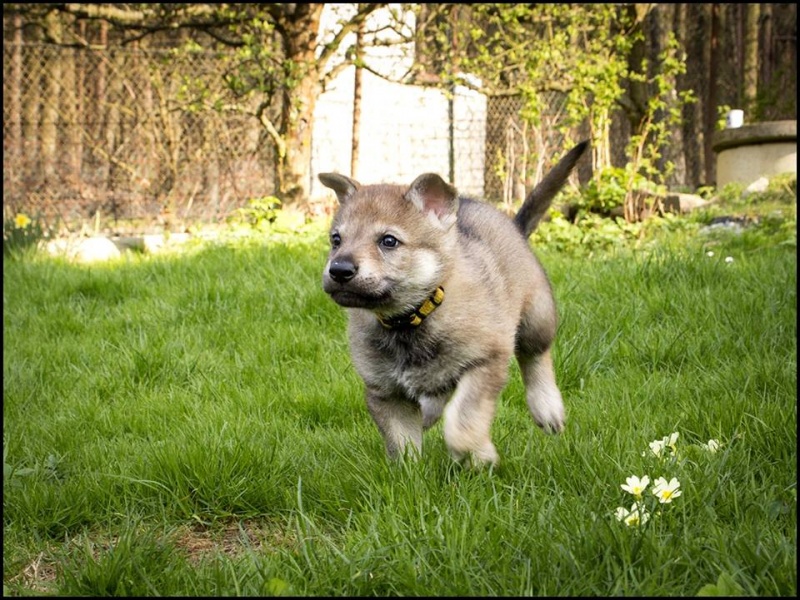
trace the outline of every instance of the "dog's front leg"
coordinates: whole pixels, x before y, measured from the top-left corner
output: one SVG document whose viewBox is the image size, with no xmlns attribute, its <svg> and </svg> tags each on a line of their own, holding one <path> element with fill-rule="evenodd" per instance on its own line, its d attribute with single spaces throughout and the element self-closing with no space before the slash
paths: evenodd
<svg viewBox="0 0 800 600">
<path fill-rule="evenodd" d="M 495 411 L 497 399 L 507 380 L 508 359 L 502 360 L 495 359 L 468 371 L 464 374 L 458 384 L 453 397 L 444 409 L 444 437 L 451 454 L 456 461 L 463 462 L 468 466 L 494 465 L 498 463 L 499 456 L 491 440 L 490 431 Z"/>
<path fill-rule="evenodd" d="M 372 417 L 384 439 L 387 453 L 390 458 L 398 458 L 404 455 L 410 441 L 409 454 L 415 458 L 422 453 L 422 437 L 423 431 L 422 412 L 418 404 L 405 398 L 394 396 L 388 396 L 377 390 L 368 388 L 366 394 L 366 403 Z"/>
</svg>

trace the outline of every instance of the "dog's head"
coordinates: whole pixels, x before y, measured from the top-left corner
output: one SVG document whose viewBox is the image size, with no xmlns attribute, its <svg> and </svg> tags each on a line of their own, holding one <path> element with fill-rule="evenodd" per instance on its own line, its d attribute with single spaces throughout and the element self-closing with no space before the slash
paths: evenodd
<svg viewBox="0 0 800 600">
<path fill-rule="evenodd" d="M 320 181 L 336 193 L 340 206 L 333 219 L 330 231 L 331 248 L 323 274 L 323 288 L 340 306 L 371 309 L 381 316 L 391 316 L 404 313 L 419 305 L 442 281 L 449 268 L 455 242 L 455 229 L 458 201 L 456 190 L 435 174 L 423 174 L 409 186 L 381 184 L 363 186 L 342 174 L 324 173 L 319 175 Z"/>
</svg>

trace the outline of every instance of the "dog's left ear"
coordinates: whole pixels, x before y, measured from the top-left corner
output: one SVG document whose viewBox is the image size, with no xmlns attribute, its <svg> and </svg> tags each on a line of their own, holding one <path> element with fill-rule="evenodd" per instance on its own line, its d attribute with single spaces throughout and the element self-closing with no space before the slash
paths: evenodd
<svg viewBox="0 0 800 600">
<path fill-rule="evenodd" d="M 445 230 L 449 229 L 456 221 L 457 212 L 459 203 L 457 193 L 454 187 L 445 182 L 439 175 L 432 173 L 426 173 L 416 178 L 405 194 L 405 198 L 410 201 L 422 212 L 435 218 Z"/>
<path fill-rule="evenodd" d="M 360 187 L 358 182 L 338 173 L 320 173 L 318 177 L 321 183 L 335 192 L 340 204 L 344 204 Z"/>
</svg>

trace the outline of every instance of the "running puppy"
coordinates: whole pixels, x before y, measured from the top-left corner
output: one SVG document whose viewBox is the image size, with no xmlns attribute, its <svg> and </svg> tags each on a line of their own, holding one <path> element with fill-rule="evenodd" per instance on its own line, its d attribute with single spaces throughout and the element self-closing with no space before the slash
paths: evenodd
<svg viewBox="0 0 800 600">
<path fill-rule="evenodd" d="M 341 174 L 320 173 L 319 180 L 336 193 L 340 205 L 329 232 L 331 248 L 323 275 L 323 288 L 337 304 L 348 309 L 350 350 L 353 364 L 364 381 L 368 409 L 382 435 L 389 457 L 401 456 L 408 449 L 421 453 L 423 432 L 444 416 L 444 439 L 454 459 L 469 465 L 497 464 L 499 457 L 490 435 L 497 399 L 507 381 L 510 358 L 516 355 L 525 385 L 528 406 L 536 423 L 547 432 L 561 432 L 566 418 L 549 351 L 556 332 L 557 314 L 549 280 L 527 241 L 589 143 L 584 141 L 569 151 L 527 198 L 513 220 L 490 205 L 458 196 L 456 190 L 435 173 L 422 174 L 408 186 L 383 184 L 363 185 Z"/>
</svg>

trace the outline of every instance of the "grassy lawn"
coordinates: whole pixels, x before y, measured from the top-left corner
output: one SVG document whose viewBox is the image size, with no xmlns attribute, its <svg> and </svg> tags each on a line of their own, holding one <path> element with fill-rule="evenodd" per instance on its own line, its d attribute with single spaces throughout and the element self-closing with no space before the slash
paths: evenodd
<svg viewBox="0 0 800 600">
<path fill-rule="evenodd" d="M 328 243 L 319 231 L 298 235 L 296 240 L 264 238 L 199 246 L 179 255 L 136 256 L 106 264 L 74 265 L 48 258 L 4 259 L 3 306 L 4 593 L 8 595 L 601 595 L 796 595 L 797 492 L 796 234 L 768 220 L 741 233 L 674 225 L 614 244 L 564 244 L 564 229 L 547 223 L 533 240 L 556 288 L 561 322 L 554 354 L 569 421 L 565 433 L 551 438 L 537 429 L 528 413 L 515 363 L 492 431 L 502 462 L 495 471 L 466 471 L 450 461 L 439 425 L 427 434 L 422 462 L 387 464 L 382 441 L 363 404 L 361 384 L 349 361 L 343 312 L 322 292 L 320 280 Z M 639 526 L 616 519 L 618 506 L 630 510 L 634 497 L 620 487 L 633 475 L 652 481 L 644 493 L 649 518 Z M 651 492 L 658 477 L 679 480 L 681 495 L 662 505 Z M 676 432 L 677 442 L 656 456 L 648 444 Z M 712 438 L 721 444 L 715 453 L 703 447 Z"/>
</svg>

